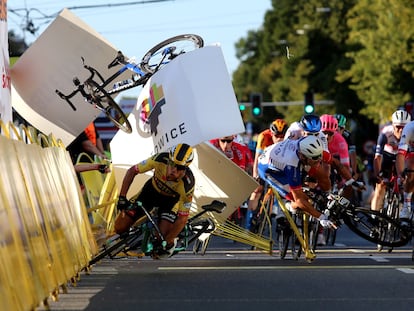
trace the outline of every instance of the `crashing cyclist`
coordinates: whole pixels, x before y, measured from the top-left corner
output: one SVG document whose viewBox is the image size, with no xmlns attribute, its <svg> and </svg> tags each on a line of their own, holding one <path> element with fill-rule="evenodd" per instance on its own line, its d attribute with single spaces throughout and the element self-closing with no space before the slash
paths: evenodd
<svg viewBox="0 0 414 311">
<path fill-rule="evenodd" d="M 311 169 L 321 165 L 323 150 L 323 144 L 321 140 L 315 136 L 311 135 L 296 140 L 288 139 L 273 145 L 266 149 L 264 153 L 259 159 L 258 169 L 260 177 L 274 187 L 289 204 L 290 210 L 293 211 L 298 208 L 318 219 L 323 227 L 334 227 L 333 223 L 327 219 L 326 215 L 315 209 L 306 193 L 302 190 L 303 173 L 306 167 Z"/>
<path fill-rule="evenodd" d="M 158 207 L 158 225 L 161 233 L 167 243 L 165 250 L 159 250 L 155 257 L 163 257 L 172 255 L 176 244 L 176 238 L 185 226 L 188 218 L 191 206 L 194 189 L 195 181 L 193 174 L 189 166 L 193 159 L 193 152 L 192 147 L 186 144 L 178 144 L 167 152 L 163 152 L 155 155 L 129 168 L 124 177 L 119 196 L 117 208 L 121 211 L 115 222 L 115 229 L 116 233 L 121 234 L 128 231 L 131 226 L 139 219 L 145 215 L 142 208 L 130 202 L 141 202 L 148 212 Z M 146 182 L 141 190 L 129 200 L 125 197 L 136 175 L 153 170 L 153 176 Z"/>
</svg>

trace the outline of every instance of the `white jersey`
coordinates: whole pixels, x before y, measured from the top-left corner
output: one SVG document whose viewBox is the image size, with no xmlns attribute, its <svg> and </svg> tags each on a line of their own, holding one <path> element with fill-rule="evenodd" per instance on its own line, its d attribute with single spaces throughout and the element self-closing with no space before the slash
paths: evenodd
<svg viewBox="0 0 414 311">
<path fill-rule="evenodd" d="M 267 164 L 269 169 L 280 171 L 284 170 L 286 166 L 298 167 L 299 163 L 299 158 L 297 154 L 298 146 L 298 142 L 299 141 L 295 140 L 288 139 L 281 142 L 269 146 L 265 149 L 263 154 L 259 157 L 258 162 L 262 164 Z"/>
<path fill-rule="evenodd" d="M 412 152 L 412 151 L 414 147 L 414 121 L 411 121 L 404 126 L 398 148 L 399 151 L 407 152 L 408 151 Z"/>
<path fill-rule="evenodd" d="M 284 138 L 285 139 L 291 139 L 296 140 L 303 136 L 304 134 L 304 132 L 299 122 L 293 122 L 289 127 L 286 132 Z"/>
</svg>

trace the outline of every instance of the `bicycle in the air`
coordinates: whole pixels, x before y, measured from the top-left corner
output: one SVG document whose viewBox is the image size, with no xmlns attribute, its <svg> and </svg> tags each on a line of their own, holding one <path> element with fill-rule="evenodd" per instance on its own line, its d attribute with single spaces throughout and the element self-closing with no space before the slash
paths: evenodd
<svg viewBox="0 0 414 311">
<path fill-rule="evenodd" d="M 76 88 L 70 93 L 66 95 L 59 90 L 54 90 L 58 95 L 67 102 L 74 111 L 78 110 L 72 102 L 72 98 L 79 93 L 88 103 L 93 105 L 102 112 L 120 129 L 128 133 L 132 133 L 132 128 L 125 114 L 114 100 L 113 96 L 123 91 L 145 84 L 151 76 L 175 58 L 185 53 L 204 46 L 203 40 L 200 36 L 193 34 L 183 34 L 165 40 L 150 49 L 143 57 L 140 63 L 136 63 L 133 59 L 129 59 L 124 56 L 120 50 L 113 61 L 108 65 L 108 69 L 119 65 L 123 66 L 118 71 L 106 79 L 93 67 L 86 64 L 85 59 L 81 57 L 84 68 L 90 72 L 90 76 L 86 80 L 81 83 L 78 77 L 73 77 L 73 82 Z M 124 80 L 117 80 L 117 78 L 127 70 L 132 71 L 131 78 Z"/>
<path fill-rule="evenodd" d="M 106 257 L 113 259 L 121 252 L 127 253 L 131 250 L 140 249 L 144 255 L 154 257 L 161 251 L 165 251 L 167 244 L 157 225 L 157 221 L 155 217 L 156 211 L 149 212 L 138 202 L 134 202 L 132 206 L 135 205 L 142 209 L 145 214 L 145 220 L 136 225 L 132 226 L 130 230 L 120 235 L 116 235 L 108 239 L 106 243 L 101 248 L 97 255 L 93 257 L 89 264 L 92 265 Z M 178 236 L 177 246 L 174 251 L 173 255 L 186 249 L 203 234 L 212 233 L 215 229 L 215 224 L 209 217 L 203 217 L 207 212 L 218 213 L 222 213 L 227 204 L 218 200 L 214 200 L 209 204 L 201 206 L 201 211 L 189 218 L 183 230 Z M 199 243 L 194 243 L 193 252 L 199 252 Z M 200 253 L 204 254 L 206 246 L 204 246 Z"/>
</svg>

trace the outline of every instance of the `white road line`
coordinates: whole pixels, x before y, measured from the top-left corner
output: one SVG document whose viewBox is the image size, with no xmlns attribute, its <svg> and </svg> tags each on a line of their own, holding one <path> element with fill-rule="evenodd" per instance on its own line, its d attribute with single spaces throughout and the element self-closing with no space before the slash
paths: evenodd
<svg viewBox="0 0 414 311">
<path fill-rule="evenodd" d="M 370 258 L 375 261 L 378 262 L 388 262 L 391 261 L 383 257 L 377 256 L 371 256 L 368 258 Z"/>
<path fill-rule="evenodd" d="M 412 268 L 399 268 L 396 270 L 400 271 L 404 273 L 410 274 L 414 274 L 414 269 Z"/>
</svg>

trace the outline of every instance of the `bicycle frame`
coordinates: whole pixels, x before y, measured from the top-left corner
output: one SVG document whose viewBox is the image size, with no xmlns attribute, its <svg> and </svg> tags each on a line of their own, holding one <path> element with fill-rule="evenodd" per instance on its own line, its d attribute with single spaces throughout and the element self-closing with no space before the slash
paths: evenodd
<svg viewBox="0 0 414 311">
<path fill-rule="evenodd" d="M 270 184 L 268 191 L 272 191 L 273 195 L 276 199 L 289 223 L 289 224 L 300 244 L 305 255 L 305 259 L 309 262 L 312 262 L 316 258 L 316 254 L 314 252 L 310 247 L 309 238 L 308 231 L 309 233 L 309 215 L 303 212 L 303 235 L 300 231 L 286 206 L 277 190 L 275 190 Z"/>
</svg>

